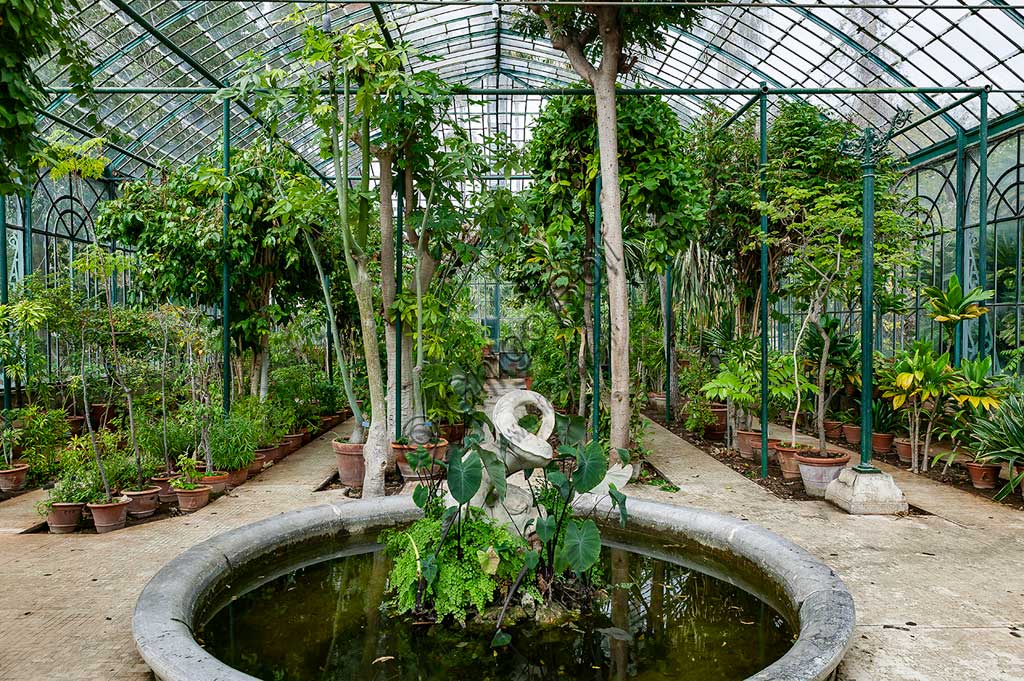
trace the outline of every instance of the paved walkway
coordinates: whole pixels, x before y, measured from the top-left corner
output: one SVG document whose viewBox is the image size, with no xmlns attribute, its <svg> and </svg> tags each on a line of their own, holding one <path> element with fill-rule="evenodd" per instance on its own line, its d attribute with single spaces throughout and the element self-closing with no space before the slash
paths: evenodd
<svg viewBox="0 0 1024 681">
<path fill-rule="evenodd" d="M 630 489 L 634 495 L 718 511 L 757 522 L 802 546 L 832 566 L 847 584 L 856 601 L 858 625 L 855 641 L 840 670 L 840 678 L 849 681 L 987 681 L 1024 679 L 1024 581 L 1024 514 L 954 488 L 887 466 L 914 505 L 935 514 L 903 517 L 852 517 L 823 501 L 788 501 L 780 498 L 653 422 L 644 443 L 652 450 L 651 461 L 681 491 L 670 494 L 652 487 Z"/>
<path fill-rule="evenodd" d="M 232 492 L 192 515 L 175 517 L 102 535 L 0 534 L 0 678 L 4 681 L 115 681 L 153 679 L 150 672 L 136 652 L 131 632 L 131 615 L 139 592 L 160 567 L 185 549 L 220 532 L 286 511 L 321 503 L 348 500 L 340 491 L 313 492 L 334 471 L 336 464 L 327 433 Z M 24 495 L 0 504 L 0 525 L 22 514 Z"/>
</svg>

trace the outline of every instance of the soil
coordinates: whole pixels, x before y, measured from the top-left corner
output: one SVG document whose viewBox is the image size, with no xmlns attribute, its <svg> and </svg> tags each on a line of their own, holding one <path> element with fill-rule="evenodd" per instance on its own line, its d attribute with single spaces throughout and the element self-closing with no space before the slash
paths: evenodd
<svg viewBox="0 0 1024 681">
<path fill-rule="evenodd" d="M 990 500 L 1001 505 L 1024 511 L 1024 497 L 1019 486 L 1016 490 L 1001 501 L 995 501 L 994 497 L 1000 490 L 1006 481 L 1002 479 L 996 489 L 984 490 L 975 488 L 971 483 L 966 469 L 959 465 L 951 465 L 945 473 L 943 472 L 944 464 L 938 464 L 922 474 L 935 481 L 954 486 L 959 489 Z M 892 463 L 906 468 L 906 464 Z"/>
<path fill-rule="evenodd" d="M 316 491 L 341 490 L 347 497 L 355 499 L 360 499 L 362 495 L 360 487 L 350 487 L 342 484 L 336 471 L 332 476 L 316 489 Z M 385 480 L 385 496 L 394 496 L 401 493 L 405 485 L 403 479 L 398 474 L 392 475 L 389 474 Z"/>
</svg>

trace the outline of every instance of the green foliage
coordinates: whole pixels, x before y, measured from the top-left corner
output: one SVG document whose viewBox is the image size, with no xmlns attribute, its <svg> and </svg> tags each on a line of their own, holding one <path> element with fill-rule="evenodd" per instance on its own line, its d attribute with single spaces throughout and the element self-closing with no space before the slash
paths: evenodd
<svg viewBox="0 0 1024 681">
<path fill-rule="evenodd" d="M 288 320 L 298 299 L 320 296 L 319 281 L 297 223 L 280 216 L 288 204 L 281 187 L 281 177 L 305 173 L 305 166 L 297 157 L 268 142 L 257 140 L 250 147 L 231 150 L 232 173 L 224 176 L 219 150 L 168 173 L 165 180 L 157 185 L 147 180 L 125 183 L 119 197 L 101 204 L 95 227 L 100 238 L 131 245 L 143 257 L 138 274 L 140 288 L 159 300 L 192 300 L 201 305 L 219 305 L 222 294 L 222 269 L 225 250 L 231 271 L 230 308 L 231 332 L 240 349 L 259 347 L 272 325 Z M 227 245 L 222 242 L 222 196 L 225 191 L 231 195 Z"/>
<path fill-rule="evenodd" d="M 448 541 L 441 545 L 442 523 L 441 519 L 428 517 L 417 521 L 405 530 L 388 530 L 380 537 L 394 563 L 389 582 L 395 596 L 392 604 L 398 612 L 416 611 L 425 603 L 431 603 L 439 620 L 449 616 L 463 622 L 470 607 L 482 612 L 490 604 L 500 587 L 507 588 L 523 566 L 526 542 L 471 508 L 459 523 L 460 542 Z M 488 561 L 481 561 L 478 551 L 488 556 Z M 497 565 L 492 567 L 493 555 L 497 556 Z M 422 597 L 418 596 L 423 578 Z"/>
<path fill-rule="evenodd" d="M 582 521 L 572 520 L 567 524 L 564 539 L 559 552 L 556 556 L 556 565 L 563 563 L 570 569 L 578 575 L 585 572 L 595 565 L 600 556 L 601 541 L 600 532 L 592 519 L 587 519 Z"/>
<path fill-rule="evenodd" d="M 928 315 L 942 325 L 948 337 L 949 349 L 953 346 L 955 334 L 962 321 L 980 318 L 990 311 L 980 303 L 994 296 L 995 292 L 977 287 L 965 293 L 956 274 L 952 274 L 945 292 L 938 287 L 930 286 L 924 287 L 921 291 L 922 296 L 927 297 Z"/>
<path fill-rule="evenodd" d="M 16 441 L 23 449 L 23 457 L 30 466 L 30 474 L 35 481 L 48 481 L 60 473 L 60 448 L 67 439 L 69 432 L 65 413 L 58 409 L 44 409 L 36 404 L 15 411 L 13 417 L 21 422 L 21 427 L 15 429 Z"/>
<path fill-rule="evenodd" d="M 987 463 L 1008 464 L 1011 473 L 1009 482 L 997 493 L 997 499 L 1006 498 L 1024 479 L 1024 470 L 1017 471 L 1024 466 L 1024 396 L 1014 395 L 1004 401 L 998 408 L 979 418 L 974 422 L 973 442 L 977 459 Z"/>
<path fill-rule="evenodd" d="M 448 483 L 449 491 L 458 504 L 467 504 L 478 491 L 482 482 L 483 464 L 478 454 L 472 451 L 462 451 L 454 448 L 448 460 Z"/>
<path fill-rule="evenodd" d="M 210 426 L 209 436 L 212 461 L 216 470 L 233 471 L 248 467 L 255 459 L 255 452 L 260 431 L 256 424 L 240 414 L 231 414 L 227 419 L 214 419 Z"/>
<path fill-rule="evenodd" d="M 51 98 L 45 93 L 38 66 L 41 61 L 54 54 L 59 68 L 66 71 L 66 75 L 77 97 L 83 98 L 87 106 L 93 102 L 87 91 L 91 82 L 91 48 L 81 37 L 82 31 L 79 21 L 81 6 L 78 0 L 5 0 L 0 6 L 0 71 L 4 72 L 0 84 L 0 194 L 14 194 L 34 179 L 33 156 L 43 147 L 38 137 L 36 110 L 44 108 Z M 88 113 L 85 124 L 92 126 L 96 124 L 95 114 Z"/>
</svg>

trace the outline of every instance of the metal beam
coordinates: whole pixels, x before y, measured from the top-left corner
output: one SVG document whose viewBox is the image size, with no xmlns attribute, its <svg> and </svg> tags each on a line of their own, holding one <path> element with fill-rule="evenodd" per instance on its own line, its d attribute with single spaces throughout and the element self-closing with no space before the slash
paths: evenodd
<svg viewBox="0 0 1024 681">
<path fill-rule="evenodd" d="M 981 94 L 981 90 L 969 94 L 940 109 L 934 111 L 919 119 L 908 124 L 893 132 L 893 137 L 903 134 L 941 115 L 944 115 L 953 109 L 963 105 Z M 961 126 L 957 131 L 957 135 L 962 134 L 963 128 Z"/>
<path fill-rule="evenodd" d="M 100 137 L 102 136 L 81 126 L 66 120 L 59 116 L 41 109 L 36 109 L 37 113 L 48 118 L 65 127 L 76 132 L 90 138 Z M 110 148 L 125 156 L 133 159 L 153 169 L 159 169 L 158 165 L 142 157 L 136 155 L 124 148 L 106 141 L 105 146 Z"/>
<path fill-rule="evenodd" d="M 182 49 L 123 0 L 108 0 L 123 12 L 138 25 L 209 82 L 217 87 L 212 92 L 216 92 L 225 87 L 224 83 L 193 57 Z M 274 136 L 290 151 L 295 154 L 320 178 L 324 178 L 323 173 L 313 165 L 288 142 L 275 134 Z M 256 116 L 251 108 L 243 102 L 239 101 L 238 106 L 270 133 L 269 126 L 263 120 Z"/>
<path fill-rule="evenodd" d="M 764 92 L 757 94 L 749 100 L 735 112 L 716 130 L 714 137 L 717 137 L 735 122 L 748 110 L 755 104 L 759 103 L 765 98 L 767 91 L 767 85 L 764 85 Z"/>
</svg>

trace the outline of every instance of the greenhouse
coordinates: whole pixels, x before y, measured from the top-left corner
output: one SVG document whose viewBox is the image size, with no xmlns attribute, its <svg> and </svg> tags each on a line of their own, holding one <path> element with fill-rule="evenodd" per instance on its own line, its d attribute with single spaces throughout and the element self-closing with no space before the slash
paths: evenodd
<svg viewBox="0 0 1024 681">
<path fill-rule="evenodd" d="M 1008 0 L 736 0 L 722 3 L 675 0 L 0 0 L 0 375 L 4 384 L 0 426 L 0 679 L 13 681 L 451 679 L 581 679 L 705 681 L 975 681 L 1024 679 L 1024 621 L 1021 617 L 1024 500 L 1024 3 Z"/>
</svg>

